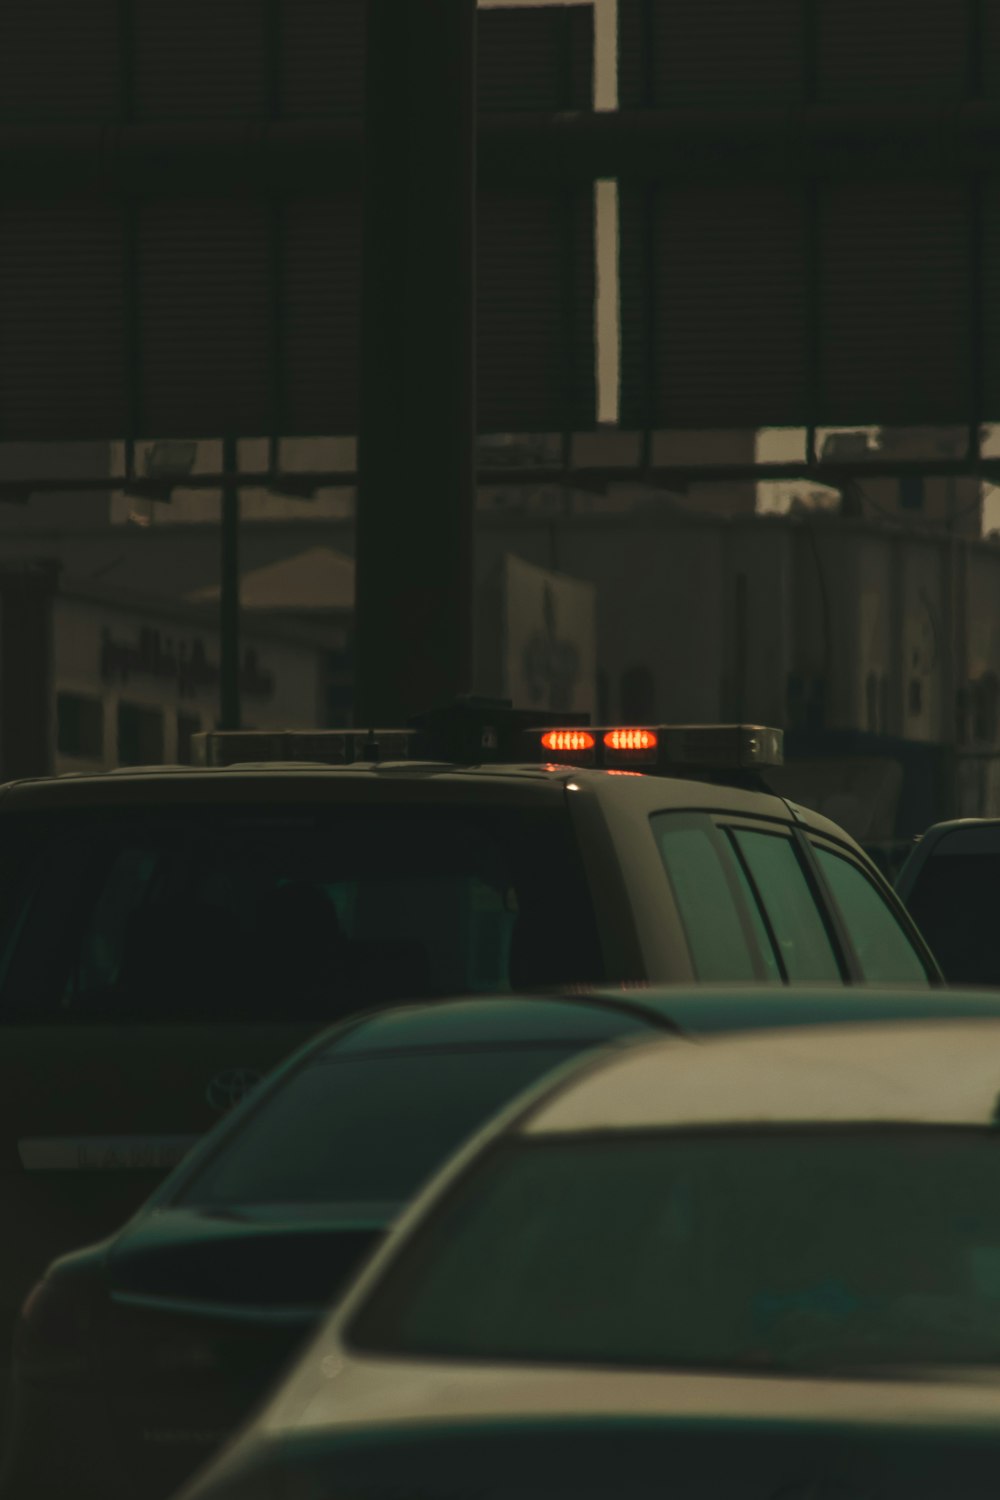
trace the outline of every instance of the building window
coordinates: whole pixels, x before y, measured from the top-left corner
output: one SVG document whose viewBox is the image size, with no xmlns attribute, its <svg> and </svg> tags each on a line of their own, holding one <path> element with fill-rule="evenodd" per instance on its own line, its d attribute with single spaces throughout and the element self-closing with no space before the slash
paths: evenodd
<svg viewBox="0 0 1000 1500">
<path fill-rule="evenodd" d="M 994 673 L 988 672 L 982 675 L 974 687 L 974 709 L 973 732 L 975 740 L 993 745 L 996 741 L 1000 727 L 1000 681 Z"/>
<path fill-rule="evenodd" d="M 604 669 L 598 669 L 596 677 L 597 714 L 598 723 L 609 723 L 612 717 L 612 712 L 610 704 L 610 688 L 608 674 Z"/>
<path fill-rule="evenodd" d="M 104 706 L 100 699 L 61 691 L 56 698 L 57 726 L 57 749 L 59 754 L 91 760 L 102 760 L 104 752 Z"/>
<path fill-rule="evenodd" d="M 622 673 L 620 684 L 620 707 L 622 720 L 637 723 L 649 722 L 655 718 L 654 699 L 654 686 L 652 674 L 645 665 L 636 665 L 629 668 Z"/>
<path fill-rule="evenodd" d="M 177 762 L 181 764 L 191 764 L 193 759 L 192 750 L 192 742 L 193 736 L 201 731 L 201 721 L 199 716 L 182 713 L 178 713 L 176 730 L 177 734 Z"/>
<path fill-rule="evenodd" d="M 143 707 L 122 700 L 118 706 L 117 729 L 118 754 L 117 758 L 120 765 L 141 765 L 162 764 L 164 757 L 164 716 L 162 710 Z"/>
<path fill-rule="evenodd" d="M 899 503 L 901 509 L 911 511 L 921 511 L 924 507 L 924 481 L 922 475 L 903 476 L 899 481 Z"/>
<path fill-rule="evenodd" d="M 866 680 L 866 726 L 869 733 L 879 733 L 879 701 L 878 692 L 879 688 L 878 675 L 873 671 L 869 671 Z"/>
</svg>

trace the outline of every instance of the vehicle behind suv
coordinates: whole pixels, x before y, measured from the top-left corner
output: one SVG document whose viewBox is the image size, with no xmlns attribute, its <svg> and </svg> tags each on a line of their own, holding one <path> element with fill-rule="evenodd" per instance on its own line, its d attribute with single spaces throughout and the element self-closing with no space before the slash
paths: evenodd
<svg viewBox="0 0 1000 1500">
<path fill-rule="evenodd" d="M 955 984 L 1000 985 L 1000 927 L 996 918 L 1000 905 L 1000 820 L 970 819 L 936 823 L 916 842 L 896 881 L 897 890 L 931 947 L 948 981 Z"/>
</svg>

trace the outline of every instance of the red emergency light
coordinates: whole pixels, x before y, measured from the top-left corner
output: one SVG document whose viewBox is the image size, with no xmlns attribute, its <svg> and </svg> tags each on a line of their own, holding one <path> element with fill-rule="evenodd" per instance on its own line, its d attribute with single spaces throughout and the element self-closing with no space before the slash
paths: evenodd
<svg viewBox="0 0 1000 1500">
<path fill-rule="evenodd" d="M 658 744 L 658 737 L 655 731 L 647 728 L 616 728 L 606 731 L 603 738 L 605 747 L 615 752 L 642 753 L 656 751 Z"/>
<path fill-rule="evenodd" d="M 544 749 L 553 753 L 562 754 L 580 752 L 593 752 L 596 743 L 594 736 L 586 730 L 571 729 L 557 730 L 548 731 L 542 735 L 541 742 Z"/>
</svg>

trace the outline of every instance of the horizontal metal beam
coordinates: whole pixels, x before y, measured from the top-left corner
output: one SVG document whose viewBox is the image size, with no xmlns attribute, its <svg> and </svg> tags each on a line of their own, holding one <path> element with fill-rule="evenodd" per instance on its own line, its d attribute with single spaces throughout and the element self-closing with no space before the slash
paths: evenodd
<svg viewBox="0 0 1000 1500">
<path fill-rule="evenodd" d="M 815 175 L 974 175 L 995 170 L 1000 144 L 1000 100 L 949 108 L 816 106 L 801 109 L 677 110 L 485 115 L 478 121 L 479 179 L 486 190 L 581 184 L 600 178 L 652 180 Z M 0 131 L 0 187 L 7 195 L 213 193 L 332 194 L 360 192 L 364 135 L 360 119 L 229 124 L 219 122 L 135 124 L 116 126 L 1 126 Z"/>
<path fill-rule="evenodd" d="M 798 460 L 731 465 L 662 465 L 646 467 L 601 466 L 573 467 L 479 467 L 476 483 L 482 487 L 560 486 L 583 489 L 605 488 L 614 483 L 642 484 L 662 489 L 686 489 L 701 483 L 802 480 L 834 488 L 843 483 L 871 478 L 936 477 L 977 477 L 1000 482 L 1000 456 L 980 458 L 881 460 L 831 465 Z M 310 499 L 310 492 L 326 488 L 348 488 L 357 486 L 356 471 L 336 470 L 276 475 L 272 472 L 202 473 L 171 480 L 136 478 L 127 480 L 122 476 L 65 478 L 47 477 L 0 481 L 0 503 L 25 502 L 35 494 L 114 492 L 168 503 L 173 490 L 217 491 L 230 482 L 241 489 L 265 489 L 278 497 Z"/>
<path fill-rule="evenodd" d="M 512 114 L 480 122 L 480 160 L 483 179 L 492 186 L 511 180 L 550 182 L 612 178 L 643 181 L 848 176 L 853 178 L 878 176 L 973 175 L 995 171 L 1000 139 L 1000 102 L 979 102 L 957 107 L 886 107 L 814 105 L 800 108 L 642 110 L 542 117 Z"/>
</svg>

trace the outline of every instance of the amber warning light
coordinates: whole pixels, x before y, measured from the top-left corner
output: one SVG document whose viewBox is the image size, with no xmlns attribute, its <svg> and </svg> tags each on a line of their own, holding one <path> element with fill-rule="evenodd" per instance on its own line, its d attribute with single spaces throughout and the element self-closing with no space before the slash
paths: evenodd
<svg viewBox="0 0 1000 1500">
<path fill-rule="evenodd" d="M 572 729 L 558 730 L 547 731 L 542 737 L 541 742 L 544 749 L 552 753 L 574 753 L 595 750 L 595 736 L 584 730 Z"/>
<path fill-rule="evenodd" d="M 644 728 L 616 728 L 604 733 L 604 743 L 606 748 L 620 752 L 646 752 L 655 751 L 658 745 L 658 735 L 652 730 Z"/>
</svg>

